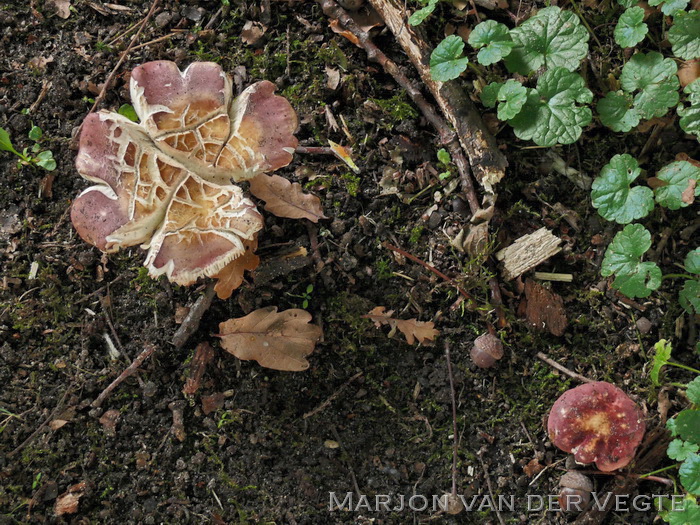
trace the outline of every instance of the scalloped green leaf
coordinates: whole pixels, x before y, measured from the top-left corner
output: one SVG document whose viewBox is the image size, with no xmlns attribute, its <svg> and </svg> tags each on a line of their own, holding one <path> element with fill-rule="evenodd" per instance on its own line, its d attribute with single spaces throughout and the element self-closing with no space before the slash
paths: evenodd
<svg viewBox="0 0 700 525">
<path fill-rule="evenodd" d="M 607 93 L 605 97 L 599 100 L 596 107 L 601 121 L 604 125 L 617 132 L 628 132 L 639 124 L 640 117 L 637 111 L 633 106 L 633 100 L 632 96 L 621 91 Z"/>
<path fill-rule="evenodd" d="M 527 99 L 527 90 L 520 82 L 510 79 L 499 89 L 498 98 L 499 101 L 497 115 L 500 120 L 505 121 L 515 117 L 521 110 Z"/>
<path fill-rule="evenodd" d="M 691 0 L 649 0 L 648 2 L 650 6 L 657 6 L 661 5 L 661 10 L 665 15 L 669 16 L 673 16 L 679 11 L 683 11 Z"/>
<path fill-rule="evenodd" d="M 700 314 L 700 281 L 694 280 L 685 280 L 683 287 L 679 293 L 679 304 L 690 314 Z"/>
<path fill-rule="evenodd" d="M 492 108 L 496 106 L 498 99 L 498 94 L 500 90 L 504 83 L 498 82 L 492 82 L 484 87 L 480 95 L 481 102 L 488 108 Z"/>
<path fill-rule="evenodd" d="M 639 224 L 630 224 L 616 234 L 612 242 L 607 248 L 601 268 L 601 274 L 605 276 L 616 275 L 612 286 L 628 297 L 647 297 L 661 285 L 662 272 L 654 262 L 642 262 L 642 257 L 651 245 L 651 236 L 648 230 Z"/>
<path fill-rule="evenodd" d="M 684 263 L 684 267 L 686 271 L 693 274 L 700 275 L 700 247 L 698 247 L 688 253 L 685 258 Z"/>
<path fill-rule="evenodd" d="M 686 394 L 688 398 L 693 404 L 700 405 L 700 375 L 690 382 L 687 386 Z"/>
<path fill-rule="evenodd" d="M 606 219 L 623 224 L 627 224 L 637 219 L 647 216 L 654 207 L 654 200 L 653 191 L 645 186 L 639 186 L 631 187 L 631 183 L 637 179 L 641 172 L 637 160 L 628 154 L 616 155 L 603 167 L 599 176 L 593 181 L 591 194 L 593 207 L 597 209 L 600 215 Z"/>
<path fill-rule="evenodd" d="M 467 67 L 469 61 L 467 57 L 463 56 L 464 42 L 458 35 L 450 35 L 440 42 L 431 55 L 430 60 L 430 73 L 433 80 L 444 82 L 457 78 Z"/>
<path fill-rule="evenodd" d="M 669 445 L 667 449 L 667 456 L 675 461 L 682 461 L 691 455 L 698 452 L 700 449 L 699 445 L 678 439 L 674 439 Z"/>
<path fill-rule="evenodd" d="M 681 466 L 679 472 L 681 483 L 687 492 L 693 494 L 700 494 L 700 455 L 696 454 L 690 454 L 685 460 Z"/>
<path fill-rule="evenodd" d="M 692 10 L 688 12 L 679 13 L 674 17 L 672 25 L 668 33 L 668 39 L 672 46 L 672 50 L 675 55 L 686 60 L 691 60 L 700 57 L 700 11 L 696 10 Z"/>
<path fill-rule="evenodd" d="M 700 508 L 690 497 L 686 497 L 682 502 L 682 507 L 676 507 L 676 510 L 667 512 L 666 517 L 668 521 L 669 525 L 697 525 L 700 521 Z"/>
<path fill-rule="evenodd" d="M 700 168 L 687 161 L 676 161 L 662 168 L 657 174 L 657 178 L 667 184 L 656 188 L 654 191 L 657 203 L 672 210 L 675 210 L 687 207 L 690 203 L 683 200 L 684 191 L 695 196 L 700 196 L 700 185 L 697 184 L 700 177 Z"/>
<path fill-rule="evenodd" d="M 590 108 L 576 104 L 590 104 L 594 95 L 585 85 L 583 78 L 578 74 L 569 72 L 566 68 L 558 67 L 547 71 L 539 77 L 536 89 L 528 89 L 527 98 L 520 112 L 513 118 L 508 121 L 512 126 L 516 135 L 523 140 L 532 140 L 538 145 L 547 147 L 556 144 L 569 144 L 576 141 L 582 133 L 582 127 L 590 123 L 592 116 Z"/>
<path fill-rule="evenodd" d="M 682 104 L 678 106 L 677 111 L 678 115 L 681 116 L 679 123 L 680 127 L 687 133 L 696 135 L 700 142 L 700 79 L 696 79 L 683 90 L 688 96 L 688 102 L 691 104 L 687 107 Z"/>
<path fill-rule="evenodd" d="M 624 48 L 634 47 L 643 40 L 648 32 L 648 27 L 644 20 L 644 9 L 640 7 L 636 6 L 627 9 L 620 17 L 614 31 L 614 37 L 617 44 Z"/>
<path fill-rule="evenodd" d="M 509 71 L 523 74 L 527 74 L 538 69 L 543 66 L 550 70 L 557 67 L 562 67 L 570 71 L 578 70 L 581 60 L 587 55 L 589 34 L 575 13 L 554 6 L 542 9 L 536 14 L 509 32 L 516 46 L 504 60 Z"/>
<path fill-rule="evenodd" d="M 652 368 L 650 372 L 650 376 L 653 385 L 660 386 L 659 375 L 661 370 L 669 361 L 672 351 L 672 344 L 664 339 L 661 339 L 654 345 L 655 351 Z M 672 430 L 674 437 L 675 435 L 675 430 Z"/>
<path fill-rule="evenodd" d="M 475 49 L 479 50 L 477 57 L 477 61 L 482 65 L 487 66 L 495 63 L 501 60 L 509 54 L 515 45 L 509 31 L 508 27 L 493 20 L 487 20 L 478 24 L 471 32 L 468 39 L 469 44 Z"/>
<path fill-rule="evenodd" d="M 617 0 L 618 4 L 626 8 L 630 8 L 638 3 L 638 0 Z"/>
<path fill-rule="evenodd" d="M 409 18 L 408 22 L 411 26 L 415 26 L 419 25 L 425 21 L 425 19 L 433 13 L 439 1 L 440 0 L 429 0 L 428 4 L 424 7 L 413 12 Z"/>
<path fill-rule="evenodd" d="M 698 444 L 700 444 L 700 410 L 682 410 L 674 419 L 676 420 L 675 428 L 678 434 L 683 440 Z"/>
<path fill-rule="evenodd" d="M 648 119 L 665 115 L 670 107 L 675 106 L 679 100 L 678 89 L 680 85 L 676 75 L 677 69 L 676 63 L 670 58 L 665 58 L 658 51 L 648 53 L 637 53 L 624 65 L 620 80 L 622 89 L 630 93 L 638 92 L 634 98 L 634 106 L 642 118 Z"/>
</svg>

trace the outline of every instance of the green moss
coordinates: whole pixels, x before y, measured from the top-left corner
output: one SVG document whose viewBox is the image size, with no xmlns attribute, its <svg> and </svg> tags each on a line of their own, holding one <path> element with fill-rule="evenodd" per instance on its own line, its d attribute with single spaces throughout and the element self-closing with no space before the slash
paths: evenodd
<svg viewBox="0 0 700 525">
<path fill-rule="evenodd" d="M 361 178 L 357 175 L 349 172 L 341 175 L 341 179 L 344 181 L 346 190 L 351 197 L 357 197 L 360 188 Z"/>
<path fill-rule="evenodd" d="M 418 225 L 413 227 L 410 233 L 409 239 L 409 243 L 412 244 L 417 244 L 424 230 L 424 228 L 422 225 Z"/>
<path fill-rule="evenodd" d="M 387 114 L 391 117 L 392 122 L 401 122 L 399 121 L 414 119 L 418 117 L 418 113 L 412 104 L 408 101 L 408 96 L 402 89 L 395 95 L 388 99 L 378 99 L 374 98 L 369 99 L 376 104 Z"/>
</svg>

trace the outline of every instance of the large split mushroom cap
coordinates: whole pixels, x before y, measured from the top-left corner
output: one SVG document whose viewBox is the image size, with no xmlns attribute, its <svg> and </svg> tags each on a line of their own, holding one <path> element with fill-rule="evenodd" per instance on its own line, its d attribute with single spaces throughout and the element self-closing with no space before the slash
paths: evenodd
<svg viewBox="0 0 700 525">
<path fill-rule="evenodd" d="M 548 422 L 548 432 L 553 444 L 563 451 L 572 453 L 577 462 L 583 464 L 595 463 L 599 470 L 609 472 L 625 467 L 634 458 L 636 450 L 643 438 L 646 429 L 641 410 L 622 390 L 609 383 L 603 381 L 588 383 L 569 390 L 562 395 L 554 404 L 550 412 Z"/>
</svg>

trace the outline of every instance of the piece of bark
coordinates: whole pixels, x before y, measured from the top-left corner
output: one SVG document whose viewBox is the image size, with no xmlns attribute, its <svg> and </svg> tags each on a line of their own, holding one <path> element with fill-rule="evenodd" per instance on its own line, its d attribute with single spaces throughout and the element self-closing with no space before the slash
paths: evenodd
<svg viewBox="0 0 700 525">
<path fill-rule="evenodd" d="M 209 343 L 203 342 L 196 347 L 194 356 L 190 366 L 190 375 L 187 379 L 182 393 L 187 396 L 192 396 L 198 391 L 201 386 L 201 381 L 207 366 L 214 358 L 214 351 Z"/>
<path fill-rule="evenodd" d="M 536 329 L 549 331 L 553 335 L 560 336 L 564 334 L 568 323 L 562 297 L 557 294 L 549 290 L 533 280 L 528 278 L 525 284 L 525 317 L 528 323 Z"/>
<path fill-rule="evenodd" d="M 411 27 L 406 22 L 407 14 L 402 1 L 396 0 L 370 0 L 371 4 L 381 16 L 418 71 L 422 80 L 434 97 L 442 112 L 457 132 L 461 144 L 468 156 L 472 172 L 487 193 L 493 193 L 493 186 L 503 178 L 508 164 L 506 158 L 500 151 L 495 139 L 485 126 L 477 109 L 463 90 L 459 80 L 439 82 L 432 79 L 429 66 L 431 50 L 422 35 L 422 30 L 418 27 Z"/>
<path fill-rule="evenodd" d="M 519 276 L 540 264 L 559 252 L 562 248 L 558 245 L 563 241 L 544 227 L 532 233 L 522 236 L 509 246 L 497 252 L 495 255 L 498 260 L 502 262 L 503 270 L 503 276 L 505 280 L 511 280 Z"/>
</svg>

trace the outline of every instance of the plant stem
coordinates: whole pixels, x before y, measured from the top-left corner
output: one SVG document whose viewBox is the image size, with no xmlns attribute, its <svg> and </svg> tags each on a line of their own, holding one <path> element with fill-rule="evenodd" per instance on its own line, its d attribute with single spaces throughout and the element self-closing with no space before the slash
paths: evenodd
<svg viewBox="0 0 700 525">
<path fill-rule="evenodd" d="M 647 478 L 656 474 L 669 470 L 676 468 L 682 464 L 680 463 L 676 463 L 676 464 L 658 469 L 641 475 L 638 477 L 642 479 Z"/>
<path fill-rule="evenodd" d="M 689 371 L 693 372 L 699 375 L 700 375 L 700 370 L 679 363 L 668 361 L 667 360 L 667 364 L 673 366 Z"/>
<path fill-rule="evenodd" d="M 675 274 L 669 274 L 663 275 L 662 280 L 665 280 L 671 278 L 679 278 L 690 279 L 694 279 L 695 277 L 691 275 L 682 273 L 679 273 Z"/>
</svg>

